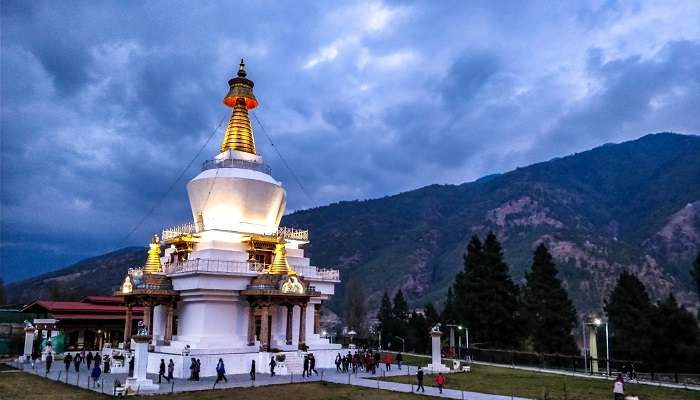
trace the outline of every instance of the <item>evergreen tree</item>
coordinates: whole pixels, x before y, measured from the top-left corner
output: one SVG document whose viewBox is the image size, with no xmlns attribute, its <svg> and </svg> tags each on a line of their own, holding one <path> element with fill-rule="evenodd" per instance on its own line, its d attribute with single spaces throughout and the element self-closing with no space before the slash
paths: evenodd
<svg viewBox="0 0 700 400">
<path fill-rule="evenodd" d="M 407 321 L 409 316 L 409 308 L 401 289 L 399 289 L 394 297 L 393 302 L 393 310 L 392 310 L 394 318 L 400 321 Z"/>
<path fill-rule="evenodd" d="M 700 364 L 693 356 L 697 357 L 698 351 L 697 347 L 700 336 L 700 330 L 694 316 L 683 307 L 678 304 L 674 296 L 670 294 L 668 298 L 654 307 L 652 322 L 652 339 L 653 343 L 651 347 L 656 368 L 665 371 L 690 372 L 693 367 L 698 368 Z"/>
<path fill-rule="evenodd" d="M 434 326 L 440 319 L 440 317 L 437 311 L 432 303 L 427 303 L 424 309 L 424 312 L 426 320 L 430 327 Z"/>
<path fill-rule="evenodd" d="M 696 291 L 698 295 L 699 298 L 700 296 L 700 254 L 699 252 L 694 262 L 691 270 L 691 274 L 695 288 Z"/>
<path fill-rule="evenodd" d="M 470 240 L 467 246 L 467 250 L 463 257 L 464 266 L 463 271 L 459 272 L 456 277 L 453 285 L 454 305 L 449 315 L 453 318 L 445 321 L 454 323 L 465 324 L 470 327 L 472 322 L 477 320 L 478 316 L 475 313 L 472 295 L 475 295 L 482 283 L 484 277 L 483 264 L 483 245 L 478 236 L 474 235 Z"/>
<path fill-rule="evenodd" d="M 413 349 L 414 352 L 421 354 L 427 353 L 430 348 L 430 338 L 428 334 L 431 326 L 426 316 L 424 316 L 414 310 L 410 315 L 408 324 L 406 349 Z"/>
<path fill-rule="evenodd" d="M 519 288 L 513 282 L 509 274 L 509 269 L 503 258 L 502 247 L 494 233 L 489 233 L 483 244 L 483 268 L 477 268 L 476 271 L 482 271 L 483 279 L 476 279 L 475 284 L 479 285 L 472 312 L 478 322 L 476 329 L 476 336 L 479 341 L 487 342 L 490 347 L 509 348 L 515 348 L 519 347 L 523 333 L 522 320 L 519 313 Z"/>
<path fill-rule="evenodd" d="M 379 322 L 379 326 L 378 328 L 381 333 L 382 337 L 382 345 L 386 343 L 393 330 L 394 321 L 393 314 L 393 307 L 387 291 L 385 291 L 383 296 L 377 316 Z"/>
<path fill-rule="evenodd" d="M 451 322 L 455 322 L 458 317 L 456 310 L 455 300 L 454 298 L 453 291 L 452 287 L 449 287 L 448 290 L 445 303 L 441 317 L 441 320 L 446 323 Z"/>
<path fill-rule="evenodd" d="M 651 316 L 653 308 L 645 288 L 641 281 L 634 275 L 624 270 L 620 275 L 616 285 L 605 304 L 604 308 L 610 325 L 611 341 L 611 359 L 642 360 L 649 360 L 649 350 L 652 344 L 651 331 Z"/>
<path fill-rule="evenodd" d="M 4 281 L 1 277 L 0 280 L 0 305 L 2 305 L 6 303 L 7 302 L 5 286 L 4 285 Z"/>
<path fill-rule="evenodd" d="M 526 274 L 526 283 L 523 289 L 523 303 L 528 332 L 535 351 L 547 353 L 576 354 L 577 348 L 572 334 L 572 330 L 576 321 L 576 311 L 568 295 L 567 291 L 563 288 L 561 280 L 556 277 L 558 272 L 550 254 L 544 244 L 539 244 L 534 253 L 531 271 Z"/>
<path fill-rule="evenodd" d="M 345 320 L 349 328 L 355 330 L 358 334 L 359 337 L 366 337 L 367 331 L 367 314 L 368 308 L 367 297 L 363 285 L 356 279 L 351 279 L 345 289 L 344 304 Z"/>
</svg>

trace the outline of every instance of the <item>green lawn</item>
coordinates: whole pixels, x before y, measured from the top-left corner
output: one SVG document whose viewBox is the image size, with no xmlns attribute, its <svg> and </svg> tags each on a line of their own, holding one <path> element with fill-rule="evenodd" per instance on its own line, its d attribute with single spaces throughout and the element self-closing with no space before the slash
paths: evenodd
<svg viewBox="0 0 700 400">
<path fill-rule="evenodd" d="M 274 399 L 295 400 L 386 400 L 419 399 L 417 395 L 328 383 L 324 385 L 320 383 L 299 383 L 246 388 L 224 389 L 192 392 L 158 396 L 130 396 L 129 399 L 150 400 L 183 400 L 187 399 L 208 400 L 267 400 Z M 15 372 L 11 373 L 0 373 L 0 400 L 62 400 L 66 399 L 75 400 L 96 400 L 114 398 L 105 395 L 24 373 Z"/>
<path fill-rule="evenodd" d="M 612 382 L 610 381 L 541 373 L 497 367 L 477 365 L 472 364 L 472 372 L 468 374 L 447 374 L 446 379 L 446 387 L 456 389 L 504 395 L 510 395 L 538 399 L 575 400 L 607 400 L 612 399 Z M 626 394 L 637 395 L 642 400 L 700 400 L 700 391 L 661 388 L 637 384 L 625 384 Z M 402 376 L 381 379 L 405 383 L 415 383 L 415 377 Z M 412 357 L 408 362 L 412 361 L 422 365 L 426 364 L 426 358 Z M 434 378 L 431 374 L 424 379 L 427 385 L 434 385 Z"/>
</svg>

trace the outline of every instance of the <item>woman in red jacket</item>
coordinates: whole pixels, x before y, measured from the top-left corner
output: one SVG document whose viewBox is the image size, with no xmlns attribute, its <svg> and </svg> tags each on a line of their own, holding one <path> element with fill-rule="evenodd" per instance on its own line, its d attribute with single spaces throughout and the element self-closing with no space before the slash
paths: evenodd
<svg viewBox="0 0 700 400">
<path fill-rule="evenodd" d="M 439 373 L 436 377 L 436 383 L 438 386 L 440 394 L 441 392 L 442 394 L 443 387 L 445 383 L 445 376 L 441 373 Z"/>
</svg>

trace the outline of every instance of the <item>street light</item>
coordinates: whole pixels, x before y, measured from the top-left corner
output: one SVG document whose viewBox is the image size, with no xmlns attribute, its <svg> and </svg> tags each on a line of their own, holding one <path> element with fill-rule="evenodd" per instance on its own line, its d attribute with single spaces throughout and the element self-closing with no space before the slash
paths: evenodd
<svg viewBox="0 0 700 400">
<path fill-rule="evenodd" d="M 608 376 L 610 376 L 610 365 L 609 342 L 609 336 L 608 323 L 603 321 L 601 318 L 594 318 L 592 322 L 583 322 L 582 325 L 583 347 L 584 355 L 584 364 L 585 372 L 588 372 L 587 362 L 586 343 L 586 325 L 591 325 L 595 327 L 594 329 L 596 329 L 602 325 L 605 324 L 606 346 L 606 371 Z M 597 339 L 597 334 L 596 334 L 595 338 Z M 593 331 L 597 333 L 597 331 L 598 330 Z M 589 345 L 590 348 L 590 342 Z"/>
<path fill-rule="evenodd" d="M 469 348 L 469 334 L 468 327 L 464 327 L 460 325 L 458 326 L 458 330 L 466 329 L 465 330 L 465 337 L 467 352 Z M 459 345 L 460 351 L 459 358 L 461 358 L 461 336 L 459 336 Z"/>
<path fill-rule="evenodd" d="M 401 337 L 397 336 L 393 336 L 396 338 L 402 341 L 402 352 L 405 353 L 405 339 Z"/>
</svg>

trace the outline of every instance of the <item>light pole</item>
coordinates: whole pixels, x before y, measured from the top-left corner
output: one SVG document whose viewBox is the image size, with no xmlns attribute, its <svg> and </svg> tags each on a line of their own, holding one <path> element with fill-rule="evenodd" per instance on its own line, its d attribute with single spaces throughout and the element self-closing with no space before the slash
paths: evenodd
<svg viewBox="0 0 700 400">
<path fill-rule="evenodd" d="M 405 353 L 405 339 L 401 337 L 397 336 L 393 336 L 396 338 L 402 341 L 402 352 Z"/>
<path fill-rule="evenodd" d="M 608 322 L 603 322 L 601 318 L 594 318 L 592 322 L 583 322 L 582 326 L 583 332 L 584 359 L 585 371 L 586 372 L 588 371 L 587 367 L 586 348 L 586 334 L 585 329 L 586 325 L 590 325 L 596 327 L 592 329 L 594 329 L 596 334 L 595 336 L 597 339 L 597 328 L 604 324 L 605 325 L 606 345 L 606 372 L 609 377 L 610 375 L 610 363 L 609 340 Z M 596 365 L 597 363 L 597 354 L 596 356 Z M 591 345 L 589 342 L 589 346 Z"/>
</svg>

